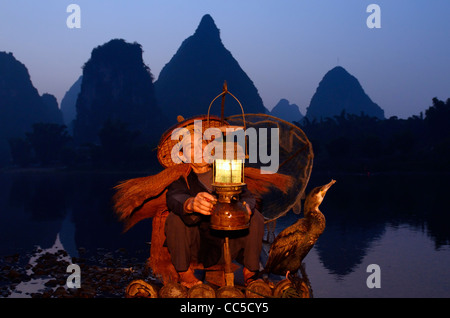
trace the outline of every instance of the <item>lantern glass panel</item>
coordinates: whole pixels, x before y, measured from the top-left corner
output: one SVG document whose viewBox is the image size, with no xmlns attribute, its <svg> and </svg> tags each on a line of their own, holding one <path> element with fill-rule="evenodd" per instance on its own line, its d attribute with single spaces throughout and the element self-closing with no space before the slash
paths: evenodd
<svg viewBox="0 0 450 318">
<path fill-rule="evenodd" d="M 214 183 L 243 183 L 243 160 L 216 159 L 214 163 Z"/>
</svg>

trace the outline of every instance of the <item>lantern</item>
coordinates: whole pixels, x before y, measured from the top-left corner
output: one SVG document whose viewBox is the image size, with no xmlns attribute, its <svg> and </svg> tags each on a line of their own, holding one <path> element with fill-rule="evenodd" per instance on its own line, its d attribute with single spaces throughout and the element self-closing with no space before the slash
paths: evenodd
<svg viewBox="0 0 450 318">
<path fill-rule="evenodd" d="M 222 114 L 221 118 L 223 126 L 219 128 L 223 132 L 222 144 L 223 154 L 222 158 L 216 158 L 213 163 L 213 188 L 217 197 L 217 202 L 211 214 L 211 228 L 218 230 L 241 230 L 249 227 L 250 217 L 246 207 L 239 200 L 239 196 L 244 186 L 244 158 L 242 150 L 236 143 L 227 141 L 226 137 L 226 133 L 230 127 L 237 129 L 245 129 L 245 120 L 242 106 L 238 99 L 228 91 L 226 81 L 223 88 L 223 92 L 213 99 L 208 110 L 208 119 L 211 106 L 218 97 L 222 96 Z M 223 117 L 225 97 L 226 94 L 230 94 L 239 104 L 243 113 L 244 123 L 244 127 L 230 126 L 225 124 Z M 232 148 L 230 152 L 228 148 Z"/>
</svg>

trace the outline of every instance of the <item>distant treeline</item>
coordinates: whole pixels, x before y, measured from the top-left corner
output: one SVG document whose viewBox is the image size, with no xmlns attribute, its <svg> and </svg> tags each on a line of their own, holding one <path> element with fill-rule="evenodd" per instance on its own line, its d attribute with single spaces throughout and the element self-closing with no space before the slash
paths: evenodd
<svg viewBox="0 0 450 318">
<path fill-rule="evenodd" d="M 104 124 L 99 133 L 100 144 L 88 143 L 77 145 L 69 134 L 66 126 L 50 123 L 40 123 L 34 124 L 31 132 L 27 133 L 25 138 L 11 138 L 9 142 L 14 165 L 21 167 L 48 167 L 63 166 L 68 168 L 83 169 L 132 170 L 144 170 L 153 169 L 157 163 L 156 154 L 156 144 L 143 143 L 139 131 L 129 129 L 127 124 L 119 121 L 112 121 L 108 120 Z"/>
<path fill-rule="evenodd" d="M 353 172 L 404 171 L 450 171 L 450 98 L 445 102 L 434 98 L 430 107 L 425 111 L 425 115 L 413 116 L 407 119 L 400 119 L 393 117 L 383 120 L 361 114 L 360 116 L 342 112 L 340 116 L 336 116 L 319 121 L 310 121 L 305 117 L 301 123 L 295 123 L 303 129 L 313 145 L 314 153 L 314 169 Z"/>
<path fill-rule="evenodd" d="M 302 128 L 312 143 L 314 151 L 314 169 L 353 172 L 404 171 L 448 171 L 450 167 L 450 98 L 445 102 L 434 98 L 430 107 L 422 114 L 405 119 L 394 117 L 383 120 L 365 115 L 355 115 L 342 112 L 340 116 L 317 121 L 310 121 L 306 118 L 296 125 Z M 14 164 L 21 167 L 63 165 L 67 167 L 124 170 L 149 170 L 160 169 L 156 156 L 157 142 L 143 143 L 140 132 L 119 121 L 107 120 L 99 132 L 100 144 L 87 143 L 80 146 L 74 143 L 65 126 L 56 124 L 35 123 L 31 132 L 27 133 L 25 138 L 15 138 L 8 140 Z"/>
</svg>

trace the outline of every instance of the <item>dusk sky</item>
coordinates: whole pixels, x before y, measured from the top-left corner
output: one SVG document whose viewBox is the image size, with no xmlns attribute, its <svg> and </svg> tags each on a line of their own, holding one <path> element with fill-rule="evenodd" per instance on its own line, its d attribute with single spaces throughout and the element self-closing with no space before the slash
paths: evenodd
<svg viewBox="0 0 450 318">
<path fill-rule="evenodd" d="M 65 93 L 82 73 L 82 66 L 89 59 L 92 49 L 114 38 L 122 38 L 129 42 L 139 42 L 144 50 L 144 59 L 156 81 L 162 68 L 174 55 L 184 39 L 193 34 L 204 14 L 210 14 L 221 32 L 221 40 L 254 83 L 266 107 L 270 110 L 282 97 L 298 105 L 303 115 L 320 81 L 327 71 L 339 64 L 357 78 L 370 98 L 385 110 L 385 117 L 396 116 L 403 118 L 419 114 L 431 105 L 433 96 L 446 101 L 450 96 L 450 0 L 413 0 L 254 0 L 142 0 L 136 1 L 114 0 L 47 0 L 43 1 L 1 0 L 0 5 L 0 51 L 10 52 L 27 67 L 34 85 L 40 93 L 54 94 L 60 103 Z M 70 14 L 66 10 L 70 3 L 79 4 L 81 28 L 68 28 L 66 21 Z M 365 11 L 371 3 L 379 6 L 381 28 L 369 28 L 365 20 L 372 14 Z"/>
</svg>

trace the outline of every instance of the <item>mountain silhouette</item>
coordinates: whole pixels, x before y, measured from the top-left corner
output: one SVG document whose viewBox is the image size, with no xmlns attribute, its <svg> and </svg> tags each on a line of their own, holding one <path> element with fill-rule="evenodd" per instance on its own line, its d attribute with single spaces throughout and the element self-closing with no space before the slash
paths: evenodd
<svg viewBox="0 0 450 318">
<path fill-rule="evenodd" d="M 384 110 L 374 103 L 364 91 L 358 80 L 343 68 L 343 67 L 337 66 L 325 74 L 312 98 L 306 113 L 306 117 L 311 120 L 316 119 L 318 120 L 339 115 L 344 111 L 349 114 L 354 114 L 359 115 L 362 113 L 369 116 L 384 119 Z"/>
<path fill-rule="evenodd" d="M 239 99 L 246 113 L 268 113 L 254 84 L 223 44 L 220 37 L 220 32 L 211 16 L 207 14 L 203 16 L 199 25 L 194 34 L 183 41 L 177 52 L 163 68 L 155 84 L 155 90 L 159 105 L 172 124 L 176 121 L 176 116 L 181 115 L 186 118 L 200 114 L 206 114 L 211 101 L 222 92 L 223 83 L 227 80 L 228 90 Z M 241 109 L 230 95 L 226 98 L 225 115 L 241 114 Z M 220 100 L 211 107 L 211 114 L 220 115 Z"/>
<path fill-rule="evenodd" d="M 25 65 L 16 59 L 12 53 L 0 52 L 0 164 L 4 164 L 10 158 L 8 142 L 9 138 L 21 138 L 25 136 L 25 133 L 31 131 L 33 123 L 53 123 L 62 124 L 62 119 L 56 99 L 51 94 L 45 94 L 41 97 L 31 81 L 29 73 Z"/>
<path fill-rule="evenodd" d="M 74 138 L 77 143 L 99 143 L 99 132 L 105 124 L 118 123 L 127 125 L 128 129 L 141 132 L 141 139 L 153 144 L 157 141 L 168 124 L 166 119 L 157 105 L 154 92 L 153 77 L 149 69 L 143 62 L 141 45 L 137 43 L 128 43 L 121 39 L 115 39 L 93 49 L 90 59 L 84 65 L 80 92 L 76 104 L 77 114 L 74 124 Z"/>
<path fill-rule="evenodd" d="M 303 118 L 304 117 L 301 113 L 297 104 L 290 104 L 288 100 L 286 99 L 281 99 L 277 104 L 272 110 L 270 113 L 273 116 L 280 118 L 289 122 L 291 122 L 295 121 L 300 122 Z"/>
<path fill-rule="evenodd" d="M 73 121 L 76 117 L 76 104 L 79 93 L 81 89 L 82 75 L 77 80 L 69 89 L 65 94 L 61 101 L 61 110 L 63 117 L 65 123 L 69 129 L 72 134 L 73 129 L 72 124 L 73 126 Z"/>
<path fill-rule="evenodd" d="M 46 114 L 46 121 L 51 123 L 64 124 L 63 116 L 61 111 L 60 111 L 56 97 L 53 95 L 48 93 L 44 93 L 41 97 L 41 99 L 44 105 L 44 109 Z"/>
</svg>

